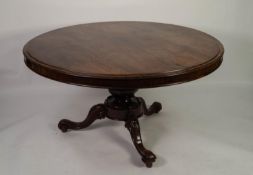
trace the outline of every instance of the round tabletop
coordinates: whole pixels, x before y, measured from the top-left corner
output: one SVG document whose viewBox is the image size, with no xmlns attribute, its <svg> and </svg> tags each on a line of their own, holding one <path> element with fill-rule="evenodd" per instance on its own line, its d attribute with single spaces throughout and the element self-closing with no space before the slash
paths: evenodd
<svg viewBox="0 0 253 175">
<path fill-rule="evenodd" d="M 28 67 L 37 73 L 48 78 L 67 83 L 84 86 L 118 89 L 132 89 L 158 87 L 190 81 L 204 76 L 214 71 L 221 64 L 224 51 L 222 44 L 215 38 L 207 34 L 197 30 L 180 26 L 168 24 L 149 22 L 101 22 L 95 23 L 83 24 L 62 28 L 42 34 L 31 40 L 25 45 L 23 51 L 25 58 L 25 62 Z"/>
</svg>

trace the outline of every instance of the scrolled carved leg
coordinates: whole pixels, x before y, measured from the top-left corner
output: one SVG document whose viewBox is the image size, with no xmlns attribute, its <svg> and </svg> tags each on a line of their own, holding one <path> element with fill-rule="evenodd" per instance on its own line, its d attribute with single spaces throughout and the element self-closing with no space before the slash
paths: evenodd
<svg viewBox="0 0 253 175">
<path fill-rule="evenodd" d="M 105 100 L 104 104 L 99 104 L 92 107 L 89 112 L 85 120 L 81 122 L 75 122 L 65 119 L 61 120 L 58 125 L 58 127 L 62 132 L 66 132 L 70 129 L 77 130 L 85 128 L 89 126 L 97 119 L 108 118 L 112 120 L 121 121 L 125 121 L 125 126 L 129 131 L 133 142 L 135 147 L 141 156 L 143 161 L 147 167 L 151 168 L 154 161 L 155 163 L 156 158 L 155 154 L 145 148 L 142 141 L 138 119 L 139 117 L 143 116 L 143 114 L 147 115 L 151 115 L 154 113 L 158 113 L 162 108 L 161 104 L 155 101 L 148 109 L 145 102 L 141 97 L 137 97 L 133 94 L 138 90 L 136 89 L 109 89 L 111 95 Z"/>
<path fill-rule="evenodd" d="M 68 129 L 77 130 L 85 128 L 89 126 L 97 119 L 102 119 L 106 117 L 107 113 L 106 114 L 106 109 L 104 105 L 105 104 L 100 104 L 93 106 L 90 110 L 85 120 L 81 122 L 75 122 L 65 119 L 63 119 L 59 122 L 58 127 L 62 132 L 67 132 Z"/>
<path fill-rule="evenodd" d="M 157 102 L 155 102 L 148 108 L 146 104 L 144 99 L 140 97 L 137 98 L 140 100 L 143 110 L 144 114 L 148 116 L 154 114 L 154 113 L 158 113 L 162 108 L 162 107 L 161 103 Z"/>
<path fill-rule="evenodd" d="M 141 136 L 139 123 L 137 119 L 132 120 L 126 121 L 125 126 L 129 131 L 133 142 L 137 150 L 142 157 L 142 161 L 146 164 L 147 167 L 152 167 L 152 163 L 156 160 L 156 156 L 150 151 L 145 148 L 142 142 Z"/>
</svg>

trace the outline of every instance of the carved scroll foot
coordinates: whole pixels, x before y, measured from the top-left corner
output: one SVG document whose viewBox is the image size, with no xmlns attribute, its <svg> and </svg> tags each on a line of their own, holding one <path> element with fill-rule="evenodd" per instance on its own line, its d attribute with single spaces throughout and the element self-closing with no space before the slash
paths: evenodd
<svg viewBox="0 0 253 175">
<path fill-rule="evenodd" d="M 142 157 L 142 161 L 146 164 L 146 166 L 150 168 L 152 167 L 152 163 L 156 160 L 156 156 L 150 151 L 145 148 L 142 142 L 140 131 L 139 123 L 137 119 L 132 120 L 126 121 L 125 126 L 129 131 L 133 142 L 137 150 Z"/>
<path fill-rule="evenodd" d="M 97 119 L 101 119 L 105 118 L 107 114 L 106 113 L 106 109 L 104 105 L 105 104 L 100 104 L 93 106 L 90 110 L 85 120 L 81 122 L 75 122 L 65 119 L 63 119 L 59 122 L 58 127 L 62 132 L 67 132 L 68 129 L 77 130 L 85 128 L 89 126 Z"/>
<path fill-rule="evenodd" d="M 162 108 L 162 107 L 161 103 L 157 102 L 155 102 L 148 108 L 143 98 L 139 97 L 138 98 L 141 102 L 142 107 L 145 115 L 149 116 L 150 115 L 155 114 L 153 113 L 158 113 Z"/>
</svg>

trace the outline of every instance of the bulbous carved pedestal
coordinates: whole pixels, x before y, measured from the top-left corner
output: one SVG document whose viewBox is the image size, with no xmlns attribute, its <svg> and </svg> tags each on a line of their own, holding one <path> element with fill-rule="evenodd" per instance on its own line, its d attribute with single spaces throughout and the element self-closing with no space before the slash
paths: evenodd
<svg viewBox="0 0 253 175">
<path fill-rule="evenodd" d="M 155 161 L 156 157 L 151 151 L 145 148 L 142 142 L 139 123 L 138 118 L 144 115 L 151 115 L 158 112 L 163 108 L 159 102 L 154 102 L 148 109 L 145 102 L 143 98 L 134 96 L 134 94 L 137 90 L 133 89 L 129 90 L 119 90 L 111 89 L 109 90 L 112 95 L 107 98 L 103 104 L 98 104 L 92 107 L 89 112 L 86 119 L 81 122 L 75 122 L 65 119 L 61 120 L 58 125 L 59 129 L 63 132 L 65 132 L 70 129 L 73 130 L 77 130 L 85 128 L 92 124 L 96 119 L 100 119 L 107 118 L 114 120 L 124 121 L 126 127 L 130 133 L 133 142 L 137 150 L 141 156 L 143 161 L 147 167 L 152 167 L 152 163 Z"/>
</svg>

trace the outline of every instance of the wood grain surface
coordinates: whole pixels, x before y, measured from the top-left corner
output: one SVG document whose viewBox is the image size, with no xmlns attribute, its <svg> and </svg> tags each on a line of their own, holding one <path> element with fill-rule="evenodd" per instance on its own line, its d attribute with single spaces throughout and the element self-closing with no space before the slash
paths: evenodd
<svg viewBox="0 0 253 175">
<path fill-rule="evenodd" d="M 99 23 L 94 23 L 77 25 L 63 28 L 48 32 L 37 37 L 28 42 L 24 47 L 23 51 L 27 66 L 39 74 L 52 79 L 63 82 L 72 84 L 105 88 L 116 88 L 121 89 L 157 87 L 190 81 L 204 76 L 212 72 L 221 64 L 224 51 L 222 44 L 215 38 L 205 33 L 192 29 L 180 26 L 168 24 L 149 22 L 103 22 Z"/>
</svg>

